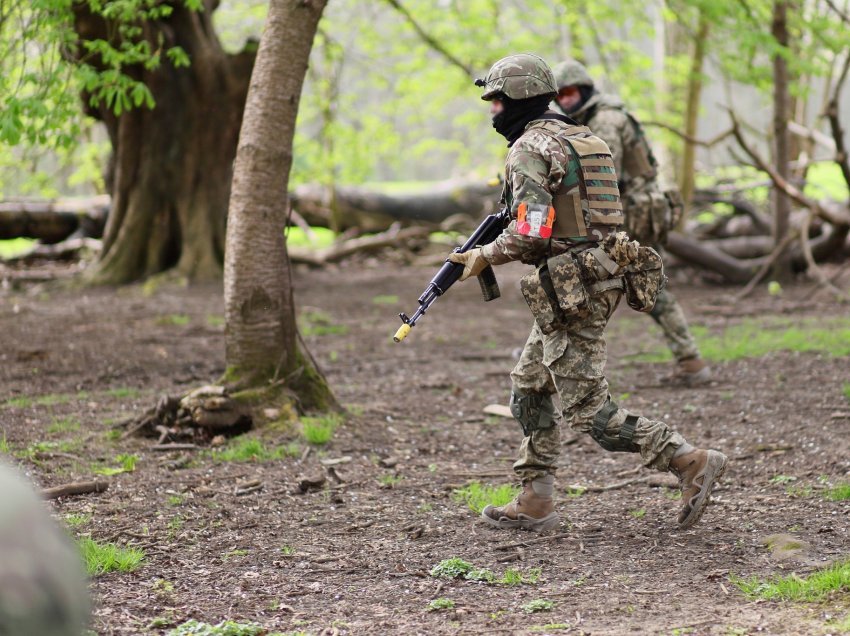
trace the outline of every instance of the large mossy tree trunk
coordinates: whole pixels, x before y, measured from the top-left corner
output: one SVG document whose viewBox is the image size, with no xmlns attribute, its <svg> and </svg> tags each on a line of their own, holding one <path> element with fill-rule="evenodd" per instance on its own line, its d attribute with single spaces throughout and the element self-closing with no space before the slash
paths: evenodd
<svg viewBox="0 0 850 636">
<path fill-rule="evenodd" d="M 127 283 L 174 268 L 178 274 L 192 280 L 220 279 L 223 261 L 225 224 L 235 150 L 256 47 L 252 44 L 237 56 L 224 52 L 211 22 L 218 0 L 206 0 L 202 11 L 190 11 L 181 3 L 175 4 L 172 15 L 160 21 L 145 23 L 145 37 L 154 42 L 164 37 L 164 46 L 181 46 L 190 57 L 190 67 L 178 68 L 165 60 L 157 70 L 132 69 L 128 71 L 147 84 L 156 102 L 154 109 L 139 107 L 117 116 L 105 105 L 91 107 L 83 95 L 89 113 L 106 124 L 113 152 L 106 180 L 113 201 L 105 230 L 102 254 L 86 275 L 91 282 L 109 284 Z M 81 42 L 110 36 L 111 24 L 87 12 L 85 2 L 75 4 L 75 28 Z"/>
<path fill-rule="evenodd" d="M 324 379 L 297 338 L 291 274 L 284 236 L 288 180 L 292 162 L 292 149 L 297 111 L 310 51 L 319 20 L 327 0 L 271 0 L 265 25 L 252 75 L 240 133 L 229 205 L 224 274 L 227 382 L 239 388 L 282 386 L 296 395 L 302 409 L 325 409 L 336 404 Z"/>
</svg>

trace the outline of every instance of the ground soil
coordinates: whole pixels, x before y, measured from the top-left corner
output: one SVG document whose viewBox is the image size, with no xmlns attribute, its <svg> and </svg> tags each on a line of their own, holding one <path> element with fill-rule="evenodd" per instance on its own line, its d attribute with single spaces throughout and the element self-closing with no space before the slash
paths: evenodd
<svg viewBox="0 0 850 636">
<path fill-rule="evenodd" d="M 113 423 L 150 407 L 161 393 L 177 394 L 218 378 L 224 370 L 221 288 L 165 286 L 146 296 L 142 288 L 63 290 L 41 285 L 3 291 L 0 300 L 0 428 L 13 452 L 38 442 L 71 440 L 68 452 L 14 460 L 43 488 L 91 477 L 93 464 L 113 464 L 118 453 L 139 455 L 136 471 L 112 476 L 106 493 L 61 499 L 52 504 L 57 520 L 77 513 L 91 519 L 68 531 L 145 549 L 146 563 L 133 573 L 109 573 L 92 580 L 93 628 L 98 634 L 162 633 L 188 619 L 254 621 L 271 630 L 350 634 L 631 633 L 676 634 L 823 634 L 848 613 L 840 599 L 815 606 L 748 600 L 730 578 L 806 572 L 848 555 L 848 504 L 820 497 L 821 475 L 834 484 L 849 478 L 850 408 L 841 391 L 850 378 L 848 358 L 788 351 L 713 365 L 714 381 L 698 389 L 674 388 L 664 381 L 671 364 L 638 362 L 639 353 L 664 347 L 649 318 L 621 308 L 611 322 L 608 373 L 614 395 L 636 412 L 668 421 L 694 443 L 724 450 L 732 463 L 700 525 L 687 532 L 676 531 L 675 479 L 640 468 L 638 455 L 605 453 L 591 440 L 566 431 L 556 499 L 563 518 L 556 539 L 505 547 L 537 536 L 491 529 L 451 494 L 471 480 L 495 485 L 513 483 L 510 465 L 521 435 L 514 421 L 483 414 L 486 404 L 506 403 L 513 350 L 524 342 L 531 320 L 516 287 L 520 266 L 499 268 L 504 298 L 485 306 L 474 283 L 461 286 L 439 302 L 403 344 L 392 344 L 398 311 L 411 311 L 432 267 L 368 264 L 296 272 L 297 299 L 301 312 L 323 311 L 348 331 L 305 338 L 351 417 L 329 444 L 291 458 L 261 463 L 215 463 L 205 450 L 180 469 L 179 453 L 153 453 L 150 439 L 109 440 Z M 845 315 L 846 308 L 805 286 L 789 289 L 779 298 L 758 293 L 735 305 L 727 302 L 734 289 L 692 283 L 693 276 L 681 271 L 672 284 L 693 322 L 713 330 L 776 313 L 796 318 Z M 501 574 L 508 568 L 542 571 L 537 583 L 511 586 L 431 578 L 429 569 L 454 556 Z M 324 461 L 343 458 L 329 487 L 298 495 L 300 477 L 329 473 Z M 764 538 L 789 533 L 809 547 L 789 555 L 770 554 Z M 269 445 L 299 440 L 298 428 L 263 432 Z M 527 614 L 520 607 L 535 598 L 555 601 L 552 611 Z M 606 486 L 634 482 L 614 489 L 569 496 L 567 486 Z M 457 603 L 452 610 L 428 611 L 429 602 L 442 596 Z M 263 488 L 242 496 L 234 495 L 237 484 L 259 480 Z M 54 396 L 28 405 L 20 397 Z"/>
</svg>

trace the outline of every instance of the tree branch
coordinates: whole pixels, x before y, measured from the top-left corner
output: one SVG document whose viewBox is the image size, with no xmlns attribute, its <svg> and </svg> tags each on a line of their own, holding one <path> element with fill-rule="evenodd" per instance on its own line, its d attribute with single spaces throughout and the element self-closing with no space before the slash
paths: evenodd
<svg viewBox="0 0 850 636">
<path fill-rule="evenodd" d="M 829 209 L 820 203 L 809 198 L 799 189 L 787 181 L 754 150 L 745 139 L 741 131 L 739 122 L 731 109 L 726 109 L 733 123 L 732 132 L 739 145 L 754 163 L 757 168 L 768 174 L 774 184 L 796 202 L 803 207 L 810 209 L 818 216 L 835 225 L 850 225 L 850 215 L 845 210 Z"/>
<path fill-rule="evenodd" d="M 709 148 L 717 144 L 728 137 L 733 134 L 733 130 L 731 129 L 722 132 L 708 140 L 701 140 L 690 135 L 670 125 L 663 122 L 651 120 L 642 122 L 643 126 L 649 126 L 658 127 L 670 131 L 682 139 L 690 143 L 703 147 Z"/>
<path fill-rule="evenodd" d="M 838 7 L 835 4 L 832 0 L 825 0 L 826 4 L 838 15 L 843 22 L 850 24 L 850 16 L 843 11 Z"/>
<path fill-rule="evenodd" d="M 839 96 L 850 69 L 850 54 L 848 54 L 845 61 L 841 74 L 836 84 L 832 95 L 828 104 L 826 114 L 829 121 L 832 134 L 835 144 L 836 155 L 835 156 L 835 162 L 839 165 L 846 183 L 850 188 L 850 163 L 848 163 L 848 154 L 844 142 L 844 136 L 839 117 Z"/>
<path fill-rule="evenodd" d="M 387 3 L 402 15 L 425 43 L 445 58 L 449 62 L 463 71 L 470 77 L 474 77 L 475 74 L 470 65 L 464 63 L 457 58 L 433 37 L 424 30 L 418 23 L 410 12 L 406 8 L 402 6 L 399 0 L 386 0 Z"/>
</svg>

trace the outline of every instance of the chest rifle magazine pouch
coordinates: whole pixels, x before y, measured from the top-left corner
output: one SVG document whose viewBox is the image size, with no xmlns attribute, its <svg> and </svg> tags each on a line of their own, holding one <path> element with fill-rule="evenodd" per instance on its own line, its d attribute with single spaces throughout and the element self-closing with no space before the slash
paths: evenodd
<svg viewBox="0 0 850 636">
<path fill-rule="evenodd" d="M 625 295 L 628 305 L 633 309 L 640 312 L 650 312 L 654 307 L 659 293 L 665 286 L 667 279 L 664 274 L 661 256 L 653 248 L 642 246 L 638 248 L 637 256 L 625 271 L 624 276 Z"/>
</svg>

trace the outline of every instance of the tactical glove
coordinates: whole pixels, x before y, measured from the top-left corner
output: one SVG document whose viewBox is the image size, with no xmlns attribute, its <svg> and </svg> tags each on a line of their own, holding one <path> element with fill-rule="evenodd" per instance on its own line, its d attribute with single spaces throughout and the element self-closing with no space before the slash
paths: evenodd
<svg viewBox="0 0 850 636">
<path fill-rule="evenodd" d="M 464 269 L 459 281 L 463 281 L 471 277 L 476 277 L 490 264 L 483 256 L 479 247 L 462 253 L 453 252 L 449 255 L 448 260 L 455 263 L 464 264 Z"/>
</svg>

